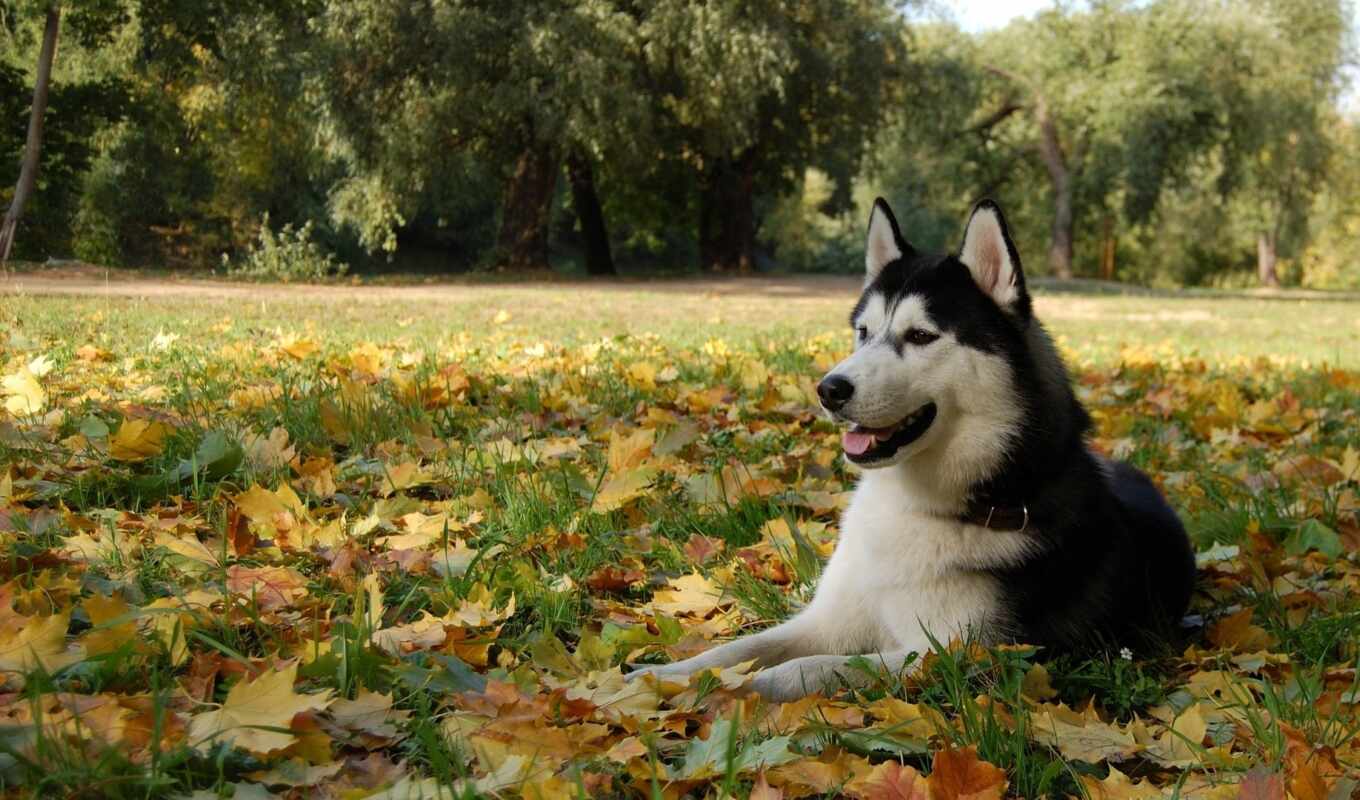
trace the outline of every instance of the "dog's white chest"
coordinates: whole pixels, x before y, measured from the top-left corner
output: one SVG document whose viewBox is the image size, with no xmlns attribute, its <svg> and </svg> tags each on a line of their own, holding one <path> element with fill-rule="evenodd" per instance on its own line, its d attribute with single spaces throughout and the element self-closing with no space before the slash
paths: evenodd
<svg viewBox="0 0 1360 800">
<path fill-rule="evenodd" d="M 1024 542 L 948 518 L 912 511 L 910 499 L 869 477 L 862 482 L 843 519 L 841 540 L 824 574 L 811 610 L 820 621 L 836 626 L 846 652 L 906 649 L 924 651 L 933 637 L 942 643 L 971 632 L 983 635 L 999 620 L 999 583 L 981 568 L 1010 561 L 1023 551 Z"/>
</svg>

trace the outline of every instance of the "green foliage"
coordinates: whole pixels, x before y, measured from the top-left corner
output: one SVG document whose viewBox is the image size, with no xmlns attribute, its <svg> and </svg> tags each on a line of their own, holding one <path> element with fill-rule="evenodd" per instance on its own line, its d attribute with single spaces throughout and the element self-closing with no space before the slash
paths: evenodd
<svg viewBox="0 0 1360 800">
<path fill-rule="evenodd" d="M 1001 200 L 1031 272 L 1044 272 L 1042 254 L 1058 228 L 1058 198 L 1070 199 L 1075 274 L 1154 284 L 1250 285 L 1260 241 L 1278 251 L 1283 281 L 1321 288 L 1360 288 L 1360 174 L 1354 122 L 1338 111 L 1349 18 L 1340 0 L 1237 0 L 1214 6 L 1187 0 L 1056 7 L 976 35 L 909 14 L 888 0 L 818 0 L 808 3 L 575 0 L 552 7 L 484 2 L 413 4 L 390 0 L 311 0 L 283 5 L 256 0 L 93 0 L 66 4 L 37 192 L 18 231 L 18 257 L 76 257 L 104 264 L 202 268 L 245 251 L 262 214 L 299 229 L 310 222 L 319 241 L 351 262 L 430 272 L 496 266 L 521 237 L 541 242 L 545 264 L 568 269 L 583 249 L 582 203 L 563 179 L 565 162 L 589 165 L 615 261 L 625 269 L 666 270 L 725 262 L 721 250 L 746 249 L 761 269 L 856 272 L 864 215 L 875 194 L 888 197 L 914 244 L 937 249 L 956 245 L 961 211 L 982 195 Z M 0 205 L 9 198 L 26 132 L 30 86 L 46 2 L 0 1 Z M 1050 143 L 1067 173 L 1060 181 L 1044 152 Z"/>
<path fill-rule="evenodd" d="M 230 274 L 257 279 L 285 281 L 320 281 L 346 274 L 348 266 L 337 261 L 334 255 L 328 252 L 312 239 L 312 223 L 308 222 L 296 229 L 290 224 L 285 224 L 276 232 L 271 229 L 267 213 L 261 222 L 257 239 L 237 261 L 223 255 L 223 266 Z"/>
</svg>

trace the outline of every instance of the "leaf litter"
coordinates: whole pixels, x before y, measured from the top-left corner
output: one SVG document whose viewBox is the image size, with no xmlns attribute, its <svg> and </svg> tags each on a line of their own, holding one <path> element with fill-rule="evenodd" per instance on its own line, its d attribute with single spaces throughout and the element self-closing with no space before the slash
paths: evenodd
<svg viewBox="0 0 1360 800">
<path fill-rule="evenodd" d="M 838 457 L 837 432 L 814 414 L 814 381 L 844 346 L 834 333 L 786 344 L 671 346 L 651 336 L 571 347 L 516 340 L 505 323 L 482 339 L 459 333 L 439 342 L 328 342 L 307 331 L 240 331 L 223 339 L 160 331 L 150 347 L 12 336 L 0 348 L 0 548 L 0 787 L 11 796 L 90 793 L 312 798 L 504 796 L 971 798 L 1052 795 L 1100 797 L 1348 797 L 1360 786 L 1360 556 L 1360 374 L 1334 369 L 1284 369 L 1262 362 L 1216 363 L 1128 347 L 1116 363 L 1080 364 L 1077 385 L 1097 424 L 1093 447 L 1146 468 L 1176 503 L 1200 549 L 1201 580 L 1183 646 L 1140 661 L 1119 653 L 1081 662 L 1033 648 L 954 642 L 901 675 L 877 673 L 867 688 L 770 706 L 751 693 L 749 664 L 673 681 L 624 682 L 627 665 L 684 657 L 793 613 L 809 598 L 855 477 Z"/>
</svg>

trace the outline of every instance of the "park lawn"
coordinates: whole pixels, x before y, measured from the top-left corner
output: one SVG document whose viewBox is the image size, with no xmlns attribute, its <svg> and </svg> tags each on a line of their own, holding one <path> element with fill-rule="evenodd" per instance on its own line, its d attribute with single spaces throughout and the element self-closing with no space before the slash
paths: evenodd
<svg viewBox="0 0 1360 800">
<path fill-rule="evenodd" d="M 1360 324 L 1354 302 L 1250 298 L 1042 294 L 1037 307 L 1073 364 L 1079 393 L 1095 416 L 1094 446 L 1148 470 L 1182 513 L 1200 551 L 1201 579 L 1185 641 L 1164 653 L 1079 660 L 1059 653 L 958 642 L 905 675 L 879 674 L 869 689 L 770 708 L 749 694 L 740 670 L 695 677 L 688 686 L 623 684 L 621 665 L 678 658 L 786 617 L 809 597 L 855 476 L 838 457 L 838 432 L 812 412 L 814 380 L 845 351 L 853 282 L 812 280 L 777 283 L 568 284 L 302 290 L 269 286 L 139 298 L 0 295 L 0 680 L 0 785 L 11 796 L 285 796 L 770 797 L 1161 796 L 1349 797 L 1360 779 L 1360 557 Z"/>
</svg>

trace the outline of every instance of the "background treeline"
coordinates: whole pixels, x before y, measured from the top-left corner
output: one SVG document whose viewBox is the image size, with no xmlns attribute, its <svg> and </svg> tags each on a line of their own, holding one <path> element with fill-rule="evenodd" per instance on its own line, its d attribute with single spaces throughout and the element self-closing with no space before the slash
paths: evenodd
<svg viewBox="0 0 1360 800">
<path fill-rule="evenodd" d="M 951 246 L 969 202 L 989 194 L 1006 206 L 1031 271 L 1162 284 L 1300 283 L 1319 287 L 1360 287 L 1360 162 L 1355 121 L 1339 109 L 1350 50 L 1350 8 L 1340 0 L 1150 0 L 1056 8 L 990 33 L 970 34 L 898 4 L 874 0 L 559 0 L 555 2 L 420 0 L 0 0 L 0 209 L 15 195 L 45 34 L 59 27 L 36 184 L 15 233 L 13 257 L 311 276 L 340 268 L 447 272 L 504 267 L 608 274 L 702 269 L 856 271 L 868 201 L 885 194 L 919 246 Z"/>
</svg>

